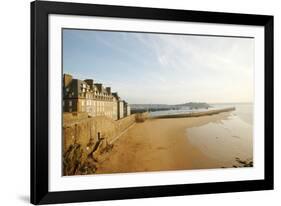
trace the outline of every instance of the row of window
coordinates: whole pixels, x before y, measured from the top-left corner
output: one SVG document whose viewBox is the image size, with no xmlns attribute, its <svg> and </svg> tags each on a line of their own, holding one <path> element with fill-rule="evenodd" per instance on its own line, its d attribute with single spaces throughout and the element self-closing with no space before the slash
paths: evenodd
<svg viewBox="0 0 281 206">
<path fill-rule="evenodd" d="M 86 100 L 86 105 L 89 106 L 93 105 L 96 106 L 94 105 L 100 106 L 104 106 L 102 107 L 110 106 L 110 107 L 114 104 L 111 102 L 99 102 L 88 100 Z M 73 104 L 72 105 L 72 100 L 68 100 L 68 106 L 72 106 Z M 81 105 L 83 106 L 85 105 L 85 101 L 81 101 Z M 63 101 L 63 106 L 65 105 L 65 101 Z"/>
<path fill-rule="evenodd" d="M 112 102 L 93 101 L 91 100 L 82 100 L 81 102 L 81 106 L 80 111 L 83 112 L 88 112 L 90 115 L 95 116 L 104 115 L 110 117 L 114 119 L 117 119 L 117 104 Z M 73 100 L 69 100 L 67 101 L 66 101 L 68 105 L 68 112 L 76 111 L 78 111 L 71 107 L 75 104 L 74 103 Z M 120 115 L 121 119 L 124 115 L 123 114 L 123 106 L 121 103 L 120 108 Z M 63 103 L 63 107 L 65 103 L 65 101 L 64 100 Z M 79 112 L 79 107 L 78 110 Z"/>
</svg>

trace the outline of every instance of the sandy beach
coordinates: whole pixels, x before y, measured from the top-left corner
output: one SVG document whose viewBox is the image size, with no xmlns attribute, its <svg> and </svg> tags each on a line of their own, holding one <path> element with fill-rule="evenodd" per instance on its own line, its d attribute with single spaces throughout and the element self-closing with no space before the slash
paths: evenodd
<svg viewBox="0 0 281 206">
<path fill-rule="evenodd" d="M 98 165 L 97 173 L 122 173 L 131 172 L 154 171 L 180 170 L 193 169 L 232 167 L 233 161 L 229 164 L 226 164 L 226 161 L 221 161 L 214 155 L 205 152 L 212 152 L 212 150 L 205 149 L 199 146 L 189 138 L 189 128 L 193 129 L 200 128 L 205 125 L 213 124 L 217 126 L 221 126 L 223 121 L 227 121 L 233 117 L 230 112 L 224 112 L 224 113 L 207 116 L 186 118 L 156 119 L 149 119 L 141 123 L 137 123 L 132 127 L 115 142 L 112 150 L 106 159 Z M 236 139 L 241 138 L 236 135 Z M 217 142 L 218 137 L 214 137 Z"/>
</svg>

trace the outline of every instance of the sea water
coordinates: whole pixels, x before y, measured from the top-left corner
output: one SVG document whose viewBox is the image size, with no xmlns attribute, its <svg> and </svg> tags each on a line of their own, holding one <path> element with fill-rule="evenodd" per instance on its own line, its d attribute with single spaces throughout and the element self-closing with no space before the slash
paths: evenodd
<svg viewBox="0 0 281 206">
<path fill-rule="evenodd" d="M 211 121 L 202 126 L 187 128 L 186 133 L 188 139 L 191 144 L 199 149 L 207 156 L 221 165 L 221 167 L 241 167 L 246 166 L 240 162 L 247 162 L 245 163 L 253 162 L 253 104 L 246 103 L 240 104 L 236 104 L 231 103 L 227 104 L 212 104 L 213 108 L 218 108 L 235 107 L 237 110 L 230 112 L 229 111 L 227 116 L 224 115 L 220 120 Z"/>
</svg>

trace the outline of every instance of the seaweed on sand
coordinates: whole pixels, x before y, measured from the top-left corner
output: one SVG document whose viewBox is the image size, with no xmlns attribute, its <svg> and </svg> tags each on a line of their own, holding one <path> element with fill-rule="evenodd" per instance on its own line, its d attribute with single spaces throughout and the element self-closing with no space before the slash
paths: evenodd
<svg viewBox="0 0 281 206">
<path fill-rule="evenodd" d="M 235 158 L 235 159 L 238 164 L 239 165 L 234 165 L 232 166 L 236 168 L 243 167 L 253 167 L 253 160 L 242 160 L 238 157 Z"/>
</svg>

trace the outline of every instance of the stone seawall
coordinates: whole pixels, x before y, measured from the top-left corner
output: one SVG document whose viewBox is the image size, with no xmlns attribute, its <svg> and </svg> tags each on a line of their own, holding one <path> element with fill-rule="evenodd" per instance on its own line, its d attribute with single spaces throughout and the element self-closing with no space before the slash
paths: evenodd
<svg viewBox="0 0 281 206">
<path fill-rule="evenodd" d="M 71 112 L 73 113 L 68 112 L 64 112 L 63 114 L 63 118 L 64 122 L 76 121 L 88 118 L 89 117 L 87 113 L 85 112 Z"/>
<path fill-rule="evenodd" d="M 101 159 L 104 154 L 110 151 L 113 146 L 112 143 L 113 139 L 119 135 L 129 127 L 136 122 L 136 115 L 134 114 L 116 121 L 104 116 L 85 118 L 85 115 L 79 115 L 84 117 L 76 119 L 71 117 L 67 114 L 66 118 L 63 125 L 63 143 L 64 159 L 64 175 L 69 175 L 90 174 L 95 172 L 95 166 L 97 162 Z"/>
</svg>

